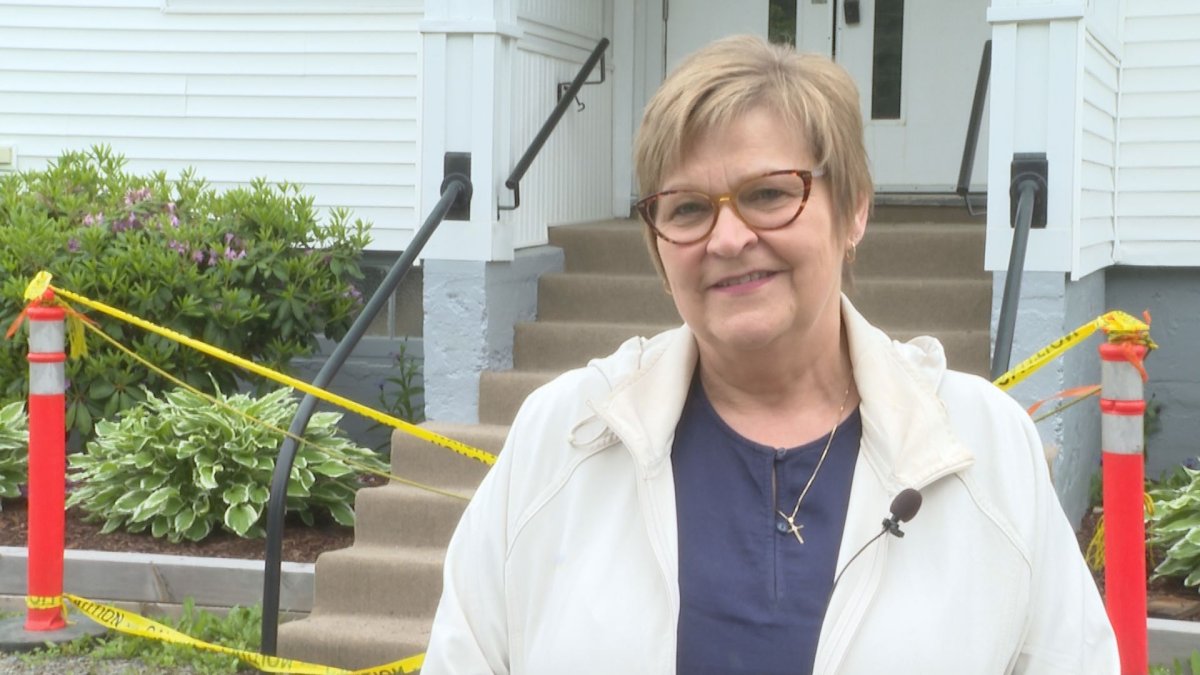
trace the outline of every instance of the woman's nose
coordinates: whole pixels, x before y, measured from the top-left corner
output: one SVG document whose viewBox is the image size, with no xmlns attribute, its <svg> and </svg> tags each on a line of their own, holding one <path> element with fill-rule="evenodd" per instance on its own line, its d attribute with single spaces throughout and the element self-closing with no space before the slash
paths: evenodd
<svg viewBox="0 0 1200 675">
<path fill-rule="evenodd" d="M 724 198 L 718 203 L 715 216 L 716 220 L 707 243 L 708 252 L 723 256 L 734 256 L 758 239 L 756 233 L 739 215 L 731 198 Z"/>
</svg>

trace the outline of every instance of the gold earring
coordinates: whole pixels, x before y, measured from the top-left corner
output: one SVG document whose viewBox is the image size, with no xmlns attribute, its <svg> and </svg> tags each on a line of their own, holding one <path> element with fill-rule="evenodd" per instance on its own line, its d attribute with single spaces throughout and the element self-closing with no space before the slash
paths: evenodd
<svg viewBox="0 0 1200 675">
<path fill-rule="evenodd" d="M 847 262 L 852 263 L 855 261 L 857 253 L 856 252 L 856 244 L 853 240 L 849 240 L 850 247 L 845 256 Z"/>
</svg>

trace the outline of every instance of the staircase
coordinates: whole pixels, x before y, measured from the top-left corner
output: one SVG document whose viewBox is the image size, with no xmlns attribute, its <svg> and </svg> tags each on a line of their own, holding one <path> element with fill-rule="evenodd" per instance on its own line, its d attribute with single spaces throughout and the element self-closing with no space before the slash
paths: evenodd
<svg viewBox="0 0 1200 675">
<path fill-rule="evenodd" d="M 466 503 L 395 483 L 358 491 L 355 542 L 351 548 L 323 553 L 317 561 L 314 609 L 308 618 L 280 626 L 279 655 L 349 669 L 379 665 L 424 651 L 441 587 L 441 568 L 446 545 Z M 564 249 L 565 272 L 543 276 L 538 287 L 538 321 L 517 325 L 514 337 L 514 370 L 481 374 L 479 425 L 425 423 L 430 430 L 494 453 L 499 452 L 518 406 L 531 391 L 563 371 L 609 353 L 631 335 L 652 335 L 681 322 L 646 252 L 640 224 L 629 220 L 551 228 L 550 243 Z M 943 340 L 951 368 L 987 374 L 992 278 L 983 271 L 984 226 L 959 209 L 942 207 L 879 207 L 858 253 L 853 287 L 847 291 L 864 315 L 899 340 L 930 333 Z M 487 467 L 396 431 L 392 440 L 392 468 L 397 475 L 469 496 Z"/>
</svg>

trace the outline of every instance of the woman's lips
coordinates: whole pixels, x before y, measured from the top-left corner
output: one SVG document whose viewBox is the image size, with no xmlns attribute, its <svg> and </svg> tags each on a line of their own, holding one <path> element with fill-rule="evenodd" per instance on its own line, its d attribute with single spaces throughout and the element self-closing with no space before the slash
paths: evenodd
<svg viewBox="0 0 1200 675">
<path fill-rule="evenodd" d="M 776 273 L 771 271 L 755 271 L 744 274 L 725 278 L 712 285 L 711 289 L 720 292 L 731 292 L 735 293 L 751 291 L 767 283 Z"/>
</svg>

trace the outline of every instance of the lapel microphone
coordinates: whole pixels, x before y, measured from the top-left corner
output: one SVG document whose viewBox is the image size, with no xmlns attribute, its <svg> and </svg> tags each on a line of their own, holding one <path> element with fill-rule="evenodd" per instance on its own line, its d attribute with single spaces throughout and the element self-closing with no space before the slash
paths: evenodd
<svg viewBox="0 0 1200 675">
<path fill-rule="evenodd" d="M 890 506 L 891 516 L 882 520 L 882 529 L 856 552 L 836 576 L 830 591 L 830 598 L 845 571 L 867 548 L 885 534 L 889 533 L 899 538 L 903 538 L 905 534 L 900 528 L 900 524 L 910 521 L 918 512 L 922 503 L 922 497 L 920 492 L 911 488 L 905 488 L 892 501 Z"/>
</svg>

